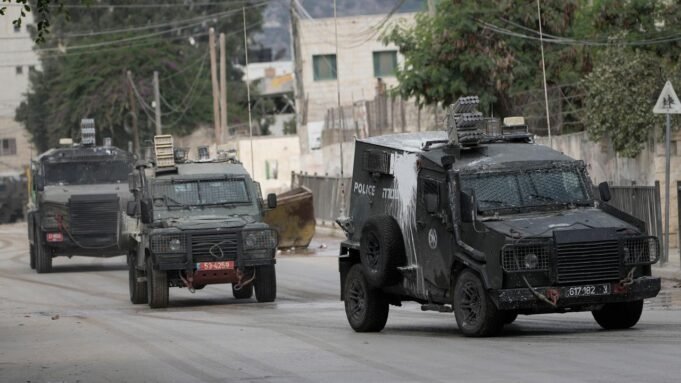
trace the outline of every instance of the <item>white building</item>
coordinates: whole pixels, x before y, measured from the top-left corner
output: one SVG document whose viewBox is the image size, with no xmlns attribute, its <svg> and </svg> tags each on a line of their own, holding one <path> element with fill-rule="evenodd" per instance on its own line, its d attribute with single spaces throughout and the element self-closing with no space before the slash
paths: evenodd
<svg viewBox="0 0 681 383">
<path fill-rule="evenodd" d="M 415 13 L 403 13 L 390 16 L 382 14 L 378 15 L 343 17 L 337 18 L 338 39 L 337 56 L 336 51 L 335 22 L 333 18 L 309 19 L 294 20 L 294 62 L 300 64 L 295 68 L 296 82 L 296 100 L 302 151 L 307 153 L 309 142 L 314 141 L 307 135 L 307 124 L 315 126 L 324 121 L 328 109 L 335 107 L 338 103 L 337 85 L 340 80 L 340 101 L 343 106 L 358 100 L 369 100 L 375 97 L 379 77 L 388 89 L 397 84 L 395 69 L 404 60 L 394 44 L 385 45 L 381 40 L 382 32 L 391 28 L 399 23 L 409 25 L 414 22 Z"/>
<path fill-rule="evenodd" d="M 12 23 L 20 11 L 17 6 L 8 6 L 6 15 L 0 17 L 0 170 L 14 169 L 18 170 L 27 165 L 34 152 L 30 143 L 28 134 L 22 125 L 14 120 L 15 110 L 25 98 L 24 94 L 29 90 L 29 74 L 39 66 L 38 56 L 32 51 L 33 42 L 27 30 L 27 25 L 32 19 L 24 19 L 20 28 L 16 28 Z"/>
</svg>

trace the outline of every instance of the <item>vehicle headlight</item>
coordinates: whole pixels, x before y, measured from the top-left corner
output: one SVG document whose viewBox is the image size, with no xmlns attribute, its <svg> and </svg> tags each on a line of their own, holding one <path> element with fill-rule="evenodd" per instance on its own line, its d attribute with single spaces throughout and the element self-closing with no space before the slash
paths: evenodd
<svg viewBox="0 0 681 383">
<path fill-rule="evenodd" d="M 529 253 L 525 255 L 524 260 L 524 264 L 525 268 L 530 269 L 534 269 L 538 266 L 539 260 L 538 256 L 533 253 Z"/>
<path fill-rule="evenodd" d="M 622 251 L 626 265 L 647 265 L 656 263 L 659 259 L 660 252 L 659 251 L 659 243 L 657 237 L 640 237 L 636 238 L 625 238 Z"/>
<path fill-rule="evenodd" d="M 260 230 L 256 231 L 254 230 L 252 231 L 244 231 L 242 235 L 243 237 L 243 248 L 245 251 L 252 250 L 266 250 L 275 249 L 277 245 L 277 235 L 276 231 L 272 230 Z"/>
<path fill-rule="evenodd" d="M 157 253 L 181 253 L 185 252 L 185 242 L 183 236 L 175 234 L 173 235 L 159 235 L 151 237 L 151 248 L 152 252 Z"/>
</svg>

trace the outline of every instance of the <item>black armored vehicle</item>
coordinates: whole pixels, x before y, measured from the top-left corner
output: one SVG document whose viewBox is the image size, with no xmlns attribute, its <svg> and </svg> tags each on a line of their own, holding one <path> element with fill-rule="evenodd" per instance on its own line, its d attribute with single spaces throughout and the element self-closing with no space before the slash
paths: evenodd
<svg viewBox="0 0 681 383">
<path fill-rule="evenodd" d="M 556 313 L 590 311 L 600 326 L 607 329 L 622 329 L 635 325 L 641 316 L 644 299 L 656 296 L 660 289 L 660 278 L 651 277 L 651 265 L 658 260 L 659 246 L 657 238 L 646 234 L 643 222 L 609 205 L 610 194 L 607 183 L 600 184 L 596 193 L 582 161 L 577 161 L 547 147 L 533 144 L 524 124 L 505 126 L 493 136 L 480 127 L 485 121 L 475 109 L 478 97 L 465 97 L 451 107 L 448 116 L 448 132 L 410 133 L 368 138 L 356 141 L 349 216 L 337 220 L 348 236 L 341 244 L 339 264 L 342 297 L 350 326 L 357 332 L 380 331 L 385 327 L 390 304 L 399 306 L 402 301 L 417 301 L 423 310 L 454 312 L 460 331 L 467 336 L 489 336 L 497 334 L 520 314 Z"/>
<path fill-rule="evenodd" d="M 64 146 L 48 150 L 31 161 L 30 168 L 30 195 L 27 211 L 28 236 L 30 245 L 30 266 L 40 273 L 51 273 L 53 256 L 74 256 L 108 257 L 127 254 L 128 244 L 127 232 L 134 223 L 123 213 L 128 202 L 132 197 L 128 189 L 127 181 L 134 162 L 131 153 L 109 145 L 95 146 L 94 120 L 85 119 L 81 127 L 81 143 L 74 145 L 70 139 L 62 140 Z"/>
<path fill-rule="evenodd" d="M 252 179 L 239 161 L 225 153 L 214 159 L 209 159 L 207 147 L 199 148 L 200 157 L 193 161 L 187 160 L 186 151 L 173 148 L 172 136 L 155 136 L 155 160 L 139 163 L 130 177 L 130 188 L 136 198 L 128 206 L 127 213 L 141 221 L 140 230 L 132 235 L 134 243 L 128 258 L 130 299 L 133 304 L 148 303 L 151 308 L 167 307 L 169 300 L 169 287 L 185 287 L 194 292 L 209 284 L 231 284 L 234 298 L 249 299 L 254 293 L 258 302 L 273 302 L 276 298 L 275 256 L 278 238 L 277 232 L 262 221 L 264 209 L 276 207 L 276 194 L 268 195 L 266 207 L 262 198 L 259 184 Z"/>
</svg>

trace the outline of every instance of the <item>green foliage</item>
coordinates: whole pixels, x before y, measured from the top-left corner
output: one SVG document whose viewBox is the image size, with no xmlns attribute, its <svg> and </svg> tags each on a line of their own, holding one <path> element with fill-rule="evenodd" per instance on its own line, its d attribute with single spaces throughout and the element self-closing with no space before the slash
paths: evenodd
<svg viewBox="0 0 681 383">
<path fill-rule="evenodd" d="M 99 139 L 112 136 L 115 146 L 126 147 L 131 138 L 132 110 L 126 72 L 130 70 L 141 101 L 136 101 L 137 119 L 142 142 L 151 139 L 154 133 L 152 72 L 158 71 L 162 99 L 161 108 L 164 133 L 187 135 L 200 124 L 212 125 L 212 97 L 208 57 L 207 28 L 214 25 L 217 34 L 225 32 L 228 56 L 228 109 L 229 124 L 238 124 L 247 121 L 245 84 L 241 80 L 242 72 L 232 65 L 243 55 L 243 31 L 241 3 L 227 3 L 217 6 L 192 5 L 193 1 L 173 0 L 178 6 L 169 7 L 119 8 L 78 8 L 69 14 L 61 13 L 52 15 L 51 33 L 41 48 L 41 69 L 30 77 L 30 90 L 25 101 L 17 109 L 15 118 L 26 125 L 37 148 L 43 151 L 54 146 L 61 137 L 77 137 L 80 119 L 87 117 L 95 118 Z M 258 9 L 247 9 L 247 24 L 251 30 L 260 28 L 261 16 Z M 59 0 L 68 5 L 80 5 L 81 0 Z"/>
<path fill-rule="evenodd" d="M 485 23 L 512 25 L 533 29 L 538 27 L 536 1 L 453 0 L 439 2 L 436 14 L 432 17 L 425 13 L 418 15 L 415 26 L 408 28 L 397 26 L 384 36 L 384 42 L 397 44 L 405 58 L 405 64 L 396 72 L 400 83 L 398 90 L 404 97 L 415 97 L 419 104 L 452 103 L 461 95 L 480 95 L 482 108 L 492 105 L 494 110 L 503 113 L 511 109 L 511 93 L 541 87 L 541 67 L 538 41 L 501 35 L 485 27 Z M 548 82 L 553 83 L 578 80 L 583 66 L 582 49 L 566 46 L 555 46 L 547 49 L 546 56 Z M 577 0 L 563 1 L 553 0 L 542 2 L 543 27 L 545 33 L 565 34 L 570 32 L 576 15 Z"/>
<path fill-rule="evenodd" d="M 637 156 L 647 141 L 650 133 L 661 121 L 661 117 L 651 113 L 664 82 L 661 76 L 662 70 L 658 59 L 653 53 L 616 47 L 612 47 L 603 52 L 597 60 L 593 71 L 583 80 L 586 91 L 585 104 L 585 117 L 588 122 L 587 131 L 592 140 L 599 140 L 607 136 L 611 139 L 615 150 L 624 156 L 631 157 Z"/>
</svg>

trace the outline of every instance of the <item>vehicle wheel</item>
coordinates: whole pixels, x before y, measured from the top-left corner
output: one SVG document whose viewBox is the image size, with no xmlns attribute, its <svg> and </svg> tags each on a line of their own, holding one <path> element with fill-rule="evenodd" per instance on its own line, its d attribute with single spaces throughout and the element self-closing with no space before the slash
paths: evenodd
<svg viewBox="0 0 681 383">
<path fill-rule="evenodd" d="M 351 268 L 346 277 L 344 292 L 344 302 L 346 315 L 349 323 L 355 332 L 379 332 L 384 328 L 387 321 L 389 310 L 389 304 L 384 293 L 380 290 L 371 286 L 366 279 L 363 267 L 358 263 Z"/>
<path fill-rule="evenodd" d="M 38 273 L 50 273 L 52 270 L 52 256 L 50 248 L 44 245 L 42 237 L 43 233 L 38 230 L 35 245 L 35 268 Z"/>
<path fill-rule="evenodd" d="M 30 267 L 31 269 L 35 269 L 36 267 L 36 260 L 35 247 L 34 245 L 30 245 L 29 253 L 30 259 Z"/>
<path fill-rule="evenodd" d="M 504 326 L 512 323 L 517 319 L 518 315 L 519 314 L 515 311 L 510 310 L 508 311 L 501 311 L 502 318 Z"/>
<path fill-rule="evenodd" d="M 276 274 L 274 265 L 269 265 L 265 266 L 260 266 L 256 268 L 256 276 L 253 284 L 257 301 L 262 303 L 269 302 L 273 302 L 276 298 Z"/>
<path fill-rule="evenodd" d="M 165 271 L 155 270 L 154 271 L 151 256 L 148 256 L 146 260 L 146 268 L 145 272 L 147 277 L 147 287 L 148 303 L 151 308 L 164 308 L 168 306 L 169 296 L 169 286 L 167 278 L 167 274 Z"/>
<path fill-rule="evenodd" d="M 134 256 L 128 255 L 129 281 L 129 291 L 130 299 L 133 304 L 140 304 L 147 303 L 148 299 L 147 292 L 147 282 L 139 282 L 137 278 L 144 277 L 144 273 L 139 270 L 136 265 L 136 260 Z"/>
<path fill-rule="evenodd" d="M 360 260 L 365 272 L 364 274 L 369 283 L 375 287 L 380 287 L 397 283 L 400 275 L 396 267 L 405 264 L 405 253 L 403 240 L 401 231 L 397 223 L 392 217 L 386 216 L 378 216 L 368 219 L 363 228 L 360 243 Z"/>
<path fill-rule="evenodd" d="M 636 325 L 641 316 L 643 308 L 643 299 L 631 302 L 610 303 L 604 305 L 601 309 L 592 311 L 592 314 L 597 323 L 604 329 L 626 329 Z"/>
<path fill-rule="evenodd" d="M 253 285 L 254 284 L 250 283 L 248 285 L 244 286 L 243 286 L 238 290 L 234 289 L 235 285 L 233 283 L 232 286 L 232 293 L 234 298 L 237 299 L 248 299 L 252 297 L 253 295 Z"/>
<path fill-rule="evenodd" d="M 489 297 L 480 279 L 475 273 L 469 270 L 464 270 L 458 277 L 454 289 L 454 310 L 457 323 L 459 328 L 465 336 L 478 337 L 493 336 L 498 334 L 502 328 L 504 323 L 504 318 L 495 305 Z"/>
</svg>

